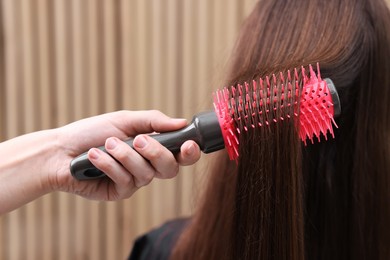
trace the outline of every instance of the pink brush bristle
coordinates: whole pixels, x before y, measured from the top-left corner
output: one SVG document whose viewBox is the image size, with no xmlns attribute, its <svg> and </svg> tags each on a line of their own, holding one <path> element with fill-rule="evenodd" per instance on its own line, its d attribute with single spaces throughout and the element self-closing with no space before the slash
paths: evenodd
<svg viewBox="0 0 390 260">
<path fill-rule="evenodd" d="M 218 90 L 214 93 L 214 107 L 220 123 L 222 133 L 229 156 L 231 160 L 236 160 L 239 155 L 239 140 L 238 135 L 244 132 L 257 127 L 268 127 L 281 121 L 294 119 L 299 130 L 298 134 L 300 138 L 305 144 L 308 138 L 313 143 L 315 136 L 319 141 L 322 134 L 326 140 L 328 131 L 334 138 L 333 125 L 337 127 L 334 118 L 335 113 L 334 108 L 334 103 L 326 80 L 321 79 L 319 66 L 317 63 L 317 74 L 309 64 L 309 74 L 307 74 L 305 68 L 290 70 L 285 74 L 280 72 L 278 76 L 274 74 L 258 80 L 254 80 L 250 83 L 244 83 Z M 287 112 L 292 105 L 294 113 L 292 115 Z"/>
</svg>

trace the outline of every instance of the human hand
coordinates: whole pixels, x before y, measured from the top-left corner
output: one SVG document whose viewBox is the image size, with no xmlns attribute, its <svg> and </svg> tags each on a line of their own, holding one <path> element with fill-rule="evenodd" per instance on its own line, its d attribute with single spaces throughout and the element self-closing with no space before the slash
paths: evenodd
<svg viewBox="0 0 390 260">
<path fill-rule="evenodd" d="M 59 170 L 49 175 L 49 182 L 54 190 L 59 190 L 77 194 L 86 198 L 100 200 L 117 200 L 130 197 L 137 189 L 150 183 L 154 177 L 163 179 L 176 177 L 180 165 L 189 165 L 195 163 L 200 157 L 200 149 L 194 141 L 187 141 L 182 145 L 180 153 L 175 156 L 158 142 L 144 133 L 173 131 L 186 126 L 186 119 L 172 119 L 158 111 L 119 111 L 81 120 L 57 129 L 61 148 L 53 158 L 55 167 Z M 88 158 L 95 166 L 106 174 L 109 178 L 84 181 L 78 181 L 71 176 L 69 166 L 71 160 L 89 149 Z M 134 150 L 121 140 L 136 136 L 133 143 Z M 94 147 L 101 146 L 105 139 L 105 149 L 111 156 Z"/>
</svg>

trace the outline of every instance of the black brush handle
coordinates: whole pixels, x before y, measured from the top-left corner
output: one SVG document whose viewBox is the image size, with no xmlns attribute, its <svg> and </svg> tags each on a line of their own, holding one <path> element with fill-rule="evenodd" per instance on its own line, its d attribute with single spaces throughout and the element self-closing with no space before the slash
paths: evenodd
<svg viewBox="0 0 390 260">
<path fill-rule="evenodd" d="M 194 116 L 191 123 L 184 128 L 176 131 L 150 135 L 173 153 L 176 154 L 180 152 L 180 148 L 183 143 L 188 140 L 192 140 L 196 142 L 204 153 L 210 153 L 224 148 L 224 142 L 218 119 L 216 113 L 213 111 L 200 113 Z M 106 176 L 103 172 L 97 169 L 88 159 L 87 152 L 85 152 L 71 161 L 70 168 L 71 173 L 77 180 L 84 180 L 101 178 Z M 124 141 L 133 148 L 133 139 Z M 104 146 L 98 148 L 106 153 Z"/>
</svg>

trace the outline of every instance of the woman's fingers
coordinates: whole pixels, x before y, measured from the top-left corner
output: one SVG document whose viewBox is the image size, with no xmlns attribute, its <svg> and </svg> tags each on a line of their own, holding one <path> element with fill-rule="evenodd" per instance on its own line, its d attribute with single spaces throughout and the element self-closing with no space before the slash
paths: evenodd
<svg viewBox="0 0 390 260">
<path fill-rule="evenodd" d="M 184 127 L 188 124 L 186 119 L 172 118 L 157 110 L 151 110 L 147 111 L 122 111 L 117 121 L 110 121 L 125 133 L 129 136 L 134 136 L 138 134 L 156 132 L 165 132 L 179 129 Z"/>
<path fill-rule="evenodd" d="M 139 188 L 150 183 L 154 177 L 165 179 L 176 177 L 179 169 L 179 165 L 189 165 L 195 163 L 200 157 L 200 150 L 198 145 L 192 141 L 187 141 L 182 145 L 180 153 L 176 157 L 166 148 L 153 138 L 147 135 L 138 135 L 133 142 L 134 149 L 124 142 L 115 137 L 107 138 L 105 145 L 106 153 L 93 147 L 88 153 L 89 159 L 95 166 L 106 174 L 113 182 L 122 187 L 135 188 Z"/>
<path fill-rule="evenodd" d="M 199 146 L 193 141 L 186 141 L 181 147 L 181 151 L 176 157 L 176 159 L 180 165 L 186 166 L 187 165 L 191 165 L 195 163 L 200 159 L 201 153 Z"/>
<path fill-rule="evenodd" d="M 120 140 L 114 137 L 106 139 L 105 147 L 108 153 L 113 157 L 121 164 L 125 171 L 125 174 L 134 176 L 134 183 L 137 188 L 144 186 L 150 183 L 156 174 L 156 170 L 138 153 L 128 145 Z M 118 164 L 117 162 L 114 163 Z"/>
<path fill-rule="evenodd" d="M 157 141 L 149 136 L 145 135 L 140 135 L 135 138 L 133 142 L 134 148 L 139 153 L 152 165 L 155 170 L 155 177 L 164 179 L 176 177 L 179 169 L 179 165 L 174 156 L 168 149 L 163 146 Z"/>
<path fill-rule="evenodd" d="M 120 164 L 116 161 L 108 154 L 96 148 L 91 148 L 88 152 L 88 158 L 92 163 L 97 168 L 105 173 L 113 182 L 121 184 L 128 185 L 134 183 L 133 176 L 129 175 L 126 169 Z"/>
</svg>

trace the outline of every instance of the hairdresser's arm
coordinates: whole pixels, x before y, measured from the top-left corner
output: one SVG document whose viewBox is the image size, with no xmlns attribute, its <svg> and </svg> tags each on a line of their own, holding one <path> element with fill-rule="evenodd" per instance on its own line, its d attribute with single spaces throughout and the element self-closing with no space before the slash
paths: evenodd
<svg viewBox="0 0 390 260">
<path fill-rule="evenodd" d="M 88 199 L 105 200 L 117 200 L 130 197 L 136 190 L 149 183 L 154 177 L 161 178 L 171 178 L 177 175 L 179 165 L 187 165 L 196 162 L 200 156 L 200 149 L 193 141 L 188 141 L 182 145 L 181 151 L 176 157 L 152 138 L 139 134 L 143 133 L 171 131 L 186 126 L 186 120 L 180 119 L 172 119 L 157 111 L 119 111 L 81 120 L 57 129 L 41 131 L 25 135 L 0 143 L 0 214 L 14 209 L 52 191 L 63 191 L 80 195 Z M 122 164 L 117 163 L 113 158 L 95 148 L 89 150 L 89 158 L 95 166 L 106 173 L 110 177 L 96 180 L 84 181 L 77 181 L 70 175 L 69 164 L 72 159 L 92 147 L 100 146 L 105 141 L 106 150 Z M 126 145 L 122 140 L 138 135 L 134 141 L 135 150 Z"/>
</svg>

